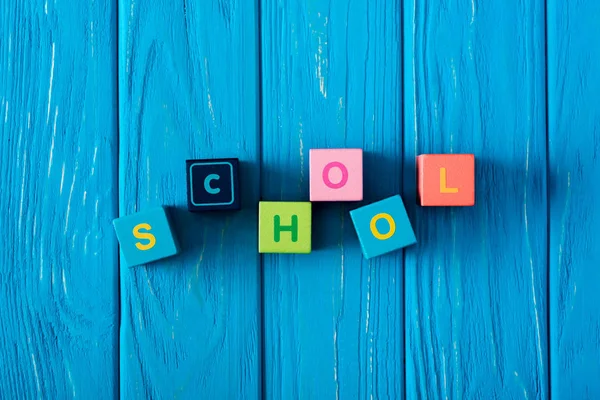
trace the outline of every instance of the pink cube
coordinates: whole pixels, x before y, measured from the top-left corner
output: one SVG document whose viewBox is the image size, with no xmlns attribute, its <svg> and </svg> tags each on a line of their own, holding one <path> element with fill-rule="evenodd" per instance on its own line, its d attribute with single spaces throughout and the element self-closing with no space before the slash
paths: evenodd
<svg viewBox="0 0 600 400">
<path fill-rule="evenodd" d="M 362 149 L 310 149 L 310 201 L 359 201 L 363 200 L 363 154 Z"/>
</svg>

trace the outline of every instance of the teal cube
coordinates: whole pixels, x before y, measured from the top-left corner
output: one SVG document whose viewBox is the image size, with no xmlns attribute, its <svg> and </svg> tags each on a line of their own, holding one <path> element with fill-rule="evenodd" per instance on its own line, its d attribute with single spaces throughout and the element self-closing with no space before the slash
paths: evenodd
<svg viewBox="0 0 600 400">
<path fill-rule="evenodd" d="M 117 237 L 120 244 L 121 252 L 126 262 L 129 267 L 145 264 L 177 254 L 179 249 L 168 218 L 166 211 L 163 207 L 156 207 L 116 219 L 113 222 Z"/>
<path fill-rule="evenodd" d="M 397 195 L 385 199 L 351 211 L 349 212 L 360 242 L 364 256 L 368 259 L 382 255 L 408 246 L 416 243 L 416 238 L 401 197 Z"/>
</svg>

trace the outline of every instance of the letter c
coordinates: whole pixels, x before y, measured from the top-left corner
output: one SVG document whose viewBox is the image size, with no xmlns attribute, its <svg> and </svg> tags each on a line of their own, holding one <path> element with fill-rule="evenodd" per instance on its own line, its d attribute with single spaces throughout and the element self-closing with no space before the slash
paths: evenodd
<svg viewBox="0 0 600 400">
<path fill-rule="evenodd" d="M 345 165 L 339 162 L 335 161 L 336 162 L 331 162 L 325 166 L 323 170 L 322 177 L 325 185 L 332 189 L 339 189 L 346 185 L 348 178 L 348 171 Z M 330 170 L 335 167 L 339 168 L 342 173 L 342 177 L 339 183 L 332 183 L 329 177 Z"/>
<path fill-rule="evenodd" d="M 385 213 L 381 213 L 376 215 L 371 219 L 370 226 L 371 233 L 379 240 L 386 240 L 393 236 L 396 228 L 394 219 L 389 214 Z M 377 220 L 384 219 L 388 222 L 389 226 L 389 231 L 385 234 L 380 233 L 376 226 Z"/>
<path fill-rule="evenodd" d="M 148 232 L 140 232 L 141 228 L 149 232 L 152 228 L 148 223 L 143 223 L 136 225 L 133 229 L 133 234 L 135 238 L 148 240 L 148 244 L 143 244 L 139 242 L 136 242 L 135 245 L 138 249 L 144 251 L 152 249 L 156 243 L 156 239 L 154 235 Z"/>
<path fill-rule="evenodd" d="M 220 190 L 219 188 L 214 188 L 210 186 L 210 182 L 214 180 L 219 180 L 220 176 L 217 174 L 210 174 L 205 178 L 204 185 L 205 191 L 210 194 L 217 194 L 221 191 Z"/>
</svg>

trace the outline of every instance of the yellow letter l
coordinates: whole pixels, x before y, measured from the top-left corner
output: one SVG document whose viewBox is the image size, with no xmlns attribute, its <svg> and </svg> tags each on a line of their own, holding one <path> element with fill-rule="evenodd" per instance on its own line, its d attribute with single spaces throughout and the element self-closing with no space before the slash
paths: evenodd
<svg viewBox="0 0 600 400">
<path fill-rule="evenodd" d="M 446 168 L 442 167 L 441 169 L 440 167 L 440 193 L 457 193 L 459 192 L 458 188 L 449 188 L 445 185 L 447 185 L 447 177 Z"/>
</svg>

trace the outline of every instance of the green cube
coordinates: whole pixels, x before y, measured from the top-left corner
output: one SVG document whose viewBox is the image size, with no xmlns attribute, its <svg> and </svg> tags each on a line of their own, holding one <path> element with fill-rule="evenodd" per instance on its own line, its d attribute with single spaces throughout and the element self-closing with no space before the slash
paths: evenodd
<svg viewBox="0 0 600 400">
<path fill-rule="evenodd" d="M 285 253 L 306 254 L 311 252 L 311 240 L 312 210 L 310 202 L 273 202 L 263 201 L 259 203 L 259 253 Z"/>
</svg>

